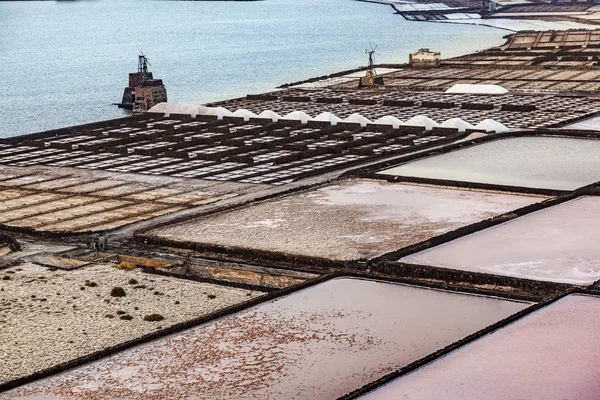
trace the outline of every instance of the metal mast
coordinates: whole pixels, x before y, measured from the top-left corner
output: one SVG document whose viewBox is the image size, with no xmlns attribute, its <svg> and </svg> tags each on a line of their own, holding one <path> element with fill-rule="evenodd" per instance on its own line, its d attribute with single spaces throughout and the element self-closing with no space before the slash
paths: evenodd
<svg viewBox="0 0 600 400">
<path fill-rule="evenodd" d="M 143 53 L 142 51 L 141 53 L 138 57 L 138 72 L 141 73 L 147 74 L 148 72 L 148 63 L 149 65 L 148 59 Z"/>
</svg>

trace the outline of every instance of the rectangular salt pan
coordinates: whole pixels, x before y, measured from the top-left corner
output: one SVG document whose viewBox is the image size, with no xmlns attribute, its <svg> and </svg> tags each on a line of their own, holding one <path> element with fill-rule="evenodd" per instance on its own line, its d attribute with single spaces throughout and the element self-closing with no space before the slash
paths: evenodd
<svg viewBox="0 0 600 400">
<path fill-rule="evenodd" d="M 562 190 L 573 190 L 600 180 L 600 140 L 579 139 L 555 137 L 518 137 L 494 141 L 443 154 L 414 161 L 380 172 L 381 174 L 461 181 L 535 188 Z"/>
<path fill-rule="evenodd" d="M 336 184 L 229 212 L 154 230 L 150 234 L 173 240 L 194 241 L 214 245 L 237 247 L 340 260 L 349 260 L 371 258 L 426 240 L 463 226 L 541 201 L 541 197 L 459 190 L 435 187 L 428 187 L 367 180 L 348 180 Z"/>
<path fill-rule="evenodd" d="M 80 399 L 97 398 L 117 400 L 138 398 L 151 399 L 279 399 L 288 398 L 318 400 L 336 398 L 388 373 L 527 307 L 528 303 L 359 279 L 341 278 L 332 280 L 204 325 L 148 343 L 76 369 L 0 394 L 0 399 Z"/>
<path fill-rule="evenodd" d="M 585 196 L 551 207 L 547 208 L 427 250 L 404 257 L 399 261 L 410 263 L 538 280 L 584 285 L 589 285 L 600 278 L 600 247 L 597 242 L 600 235 L 600 197 Z"/>
<path fill-rule="evenodd" d="M 539 400 L 598 400 L 600 391 L 600 364 L 598 360 L 600 356 L 600 318 L 600 297 L 581 295 L 570 295 L 507 326 L 451 353 L 362 397 L 361 400 L 440 400 L 499 400 L 516 399 Z"/>
</svg>

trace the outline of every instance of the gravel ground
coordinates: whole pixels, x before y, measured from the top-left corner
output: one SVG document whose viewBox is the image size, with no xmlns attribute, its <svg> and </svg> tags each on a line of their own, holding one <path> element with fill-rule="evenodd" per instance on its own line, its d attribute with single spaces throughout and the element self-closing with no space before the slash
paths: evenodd
<svg viewBox="0 0 600 400">
<path fill-rule="evenodd" d="M 138 270 L 128 271 L 118 270 L 108 265 L 93 266 L 71 271 L 56 271 L 32 264 L 23 265 L 0 271 L 0 368 L 0 383 L 5 382 L 138 337 L 168 326 L 210 313 L 222 308 L 248 300 L 263 293 L 210 284 L 206 284 L 147 274 Z M 112 297 L 110 293 L 114 286 L 121 286 L 125 291 L 126 297 Z M 165 320 L 152 322 L 142 319 L 148 314 L 161 314 Z M 130 320 L 120 317 L 131 316 Z"/>
</svg>

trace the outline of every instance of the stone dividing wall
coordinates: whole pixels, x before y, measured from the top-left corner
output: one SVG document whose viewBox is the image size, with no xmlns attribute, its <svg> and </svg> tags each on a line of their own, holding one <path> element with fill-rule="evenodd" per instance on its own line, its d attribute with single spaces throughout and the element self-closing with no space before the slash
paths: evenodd
<svg viewBox="0 0 600 400">
<path fill-rule="evenodd" d="M 526 194 L 554 196 L 558 196 L 566 194 L 571 192 L 565 190 L 561 190 L 537 188 L 493 184 L 474 182 L 468 182 L 440 179 L 405 176 L 395 176 L 372 173 L 359 176 L 362 178 L 382 180 L 390 182 L 403 183 L 401 182 L 433 185 L 471 189 L 487 190 Z"/>
<path fill-rule="evenodd" d="M 440 288 L 464 291 L 472 291 L 489 295 L 514 298 L 519 300 L 540 301 L 559 294 L 574 287 L 573 285 L 511 277 L 443 268 L 397 262 L 382 262 L 368 268 L 371 274 L 388 278 L 393 277 L 406 277 L 413 282 L 420 282 L 425 285 L 434 282 L 440 283 Z"/>
<path fill-rule="evenodd" d="M 335 73 L 330 74 L 299 81 L 288 83 L 282 84 L 276 88 L 285 88 L 302 84 L 315 82 L 331 78 L 340 77 L 353 73 L 362 71 L 366 71 L 367 67 L 366 66 L 348 70 L 342 71 Z M 377 69 L 378 68 L 391 68 L 393 69 L 398 68 L 402 68 L 407 66 L 407 64 L 376 64 L 373 66 Z M 356 80 L 358 81 L 358 77 Z"/>
<path fill-rule="evenodd" d="M 246 248 L 234 248 L 226 246 L 198 243 L 190 241 L 183 241 L 167 239 L 162 237 L 152 235 L 136 236 L 136 240 L 143 241 L 147 244 L 164 247 L 175 247 L 189 249 L 198 252 L 200 256 L 204 257 L 213 258 L 236 262 L 237 261 L 271 267 L 288 268 L 297 268 L 303 271 L 319 273 L 327 273 L 337 270 L 356 271 L 366 269 L 366 260 L 339 261 L 322 258 L 297 255 Z"/>
<path fill-rule="evenodd" d="M 158 266 L 144 265 L 140 266 L 147 272 L 162 274 L 203 282 L 223 284 L 246 289 L 265 291 L 280 289 L 295 285 L 320 276 L 319 274 L 310 273 L 289 269 L 275 268 L 236 262 L 231 262 L 215 259 L 192 257 L 188 256 L 179 260 L 176 264 L 165 266 Z M 132 258 L 134 257 L 117 255 L 121 258 Z M 123 252 L 132 253 L 132 251 L 126 250 Z"/>
<path fill-rule="evenodd" d="M 231 287 L 254 291 L 259 291 L 269 293 L 277 291 L 279 288 L 256 285 L 240 282 L 235 282 L 196 276 L 184 275 L 180 273 L 174 272 L 175 268 L 168 270 L 161 270 L 149 267 L 146 267 L 141 270 L 146 273 L 161 276 L 172 277 L 180 279 L 203 283 L 209 283 L 227 287 Z M 297 283 L 304 283 L 305 281 Z"/>
<path fill-rule="evenodd" d="M 162 253 L 156 253 L 156 246 L 144 244 L 142 239 L 141 243 L 121 245 L 110 250 L 116 253 L 149 258 L 163 259 L 167 252 L 169 258 L 177 261 L 176 265 L 158 269 L 154 268 L 151 270 L 162 272 L 183 278 L 212 283 L 216 282 L 237 285 L 249 285 L 257 288 L 253 290 L 263 290 L 280 289 L 304 282 L 322 275 L 323 271 L 315 271 L 311 272 L 291 266 L 284 267 L 278 262 L 269 262 L 261 264 L 250 264 L 244 259 L 235 260 L 227 255 L 223 256 L 218 254 L 191 255 L 189 250 L 172 247 L 164 249 Z"/>
<path fill-rule="evenodd" d="M 271 268 L 238 263 L 225 262 L 218 260 L 210 260 L 206 259 L 190 258 L 184 267 L 174 268 L 168 270 L 173 273 L 182 273 L 188 276 L 201 278 L 216 279 L 220 281 L 233 282 L 239 282 L 265 288 L 283 288 L 295 285 L 316 277 L 319 275 L 301 272 L 297 272 L 293 270 L 276 268 Z"/>
</svg>

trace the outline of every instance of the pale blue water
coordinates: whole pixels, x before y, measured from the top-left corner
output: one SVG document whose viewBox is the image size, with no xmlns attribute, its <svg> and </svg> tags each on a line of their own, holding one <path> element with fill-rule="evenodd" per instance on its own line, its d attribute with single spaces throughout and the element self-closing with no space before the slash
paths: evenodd
<svg viewBox="0 0 600 400">
<path fill-rule="evenodd" d="M 120 100 L 129 73 L 137 69 L 137 55 L 141 49 L 149 56 L 155 77 L 163 79 L 166 84 L 170 101 L 182 103 L 203 103 L 271 90 L 280 84 L 357 67 L 366 63 L 364 51 L 370 42 L 379 44 L 377 62 L 406 62 L 410 51 L 423 47 L 441 50 L 443 56 L 459 55 L 502 43 L 506 31 L 474 26 L 407 22 L 388 6 L 347 0 L 270 0 L 255 2 L 97 0 L 61 2 L 0 2 L 0 137 L 4 137 L 121 116 L 125 113 L 110 104 Z"/>
<path fill-rule="evenodd" d="M 561 190 L 573 190 L 600 181 L 600 140 L 591 140 L 560 137 L 516 137 L 488 142 L 430 157 L 426 157 L 379 172 L 385 175 L 403 176 L 504 185 Z"/>
</svg>

